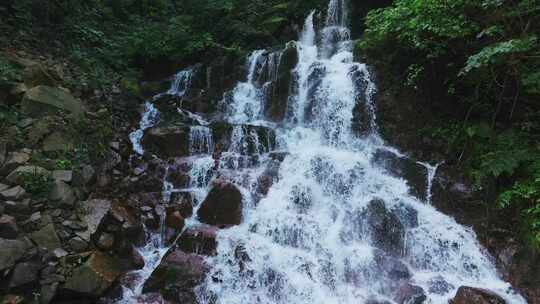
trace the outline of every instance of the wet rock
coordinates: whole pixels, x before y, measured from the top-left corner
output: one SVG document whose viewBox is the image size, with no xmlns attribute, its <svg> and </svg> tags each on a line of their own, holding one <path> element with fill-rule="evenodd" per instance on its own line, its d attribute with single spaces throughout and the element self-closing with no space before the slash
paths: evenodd
<svg viewBox="0 0 540 304">
<path fill-rule="evenodd" d="M 26 153 L 18 152 L 13 152 L 8 154 L 7 158 L 4 163 L 0 169 L 0 176 L 3 176 L 8 174 L 18 167 L 22 166 L 30 160 L 30 155 Z"/>
<path fill-rule="evenodd" d="M 9 239 L 13 239 L 17 238 L 19 230 L 18 229 L 16 221 L 14 217 L 5 214 L 1 216 L 0 217 L 0 238 Z"/>
<path fill-rule="evenodd" d="M 181 215 L 185 218 L 190 218 L 193 214 L 193 196 L 192 192 L 186 191 L 179 191 L 181 192 L 176 192 L 172 193 L 171 198 L 171 204 L 175 210 L 179 211 Z"/>
<path fill-rule="evenodd" d="M 53 184 L 49 197 L 50 200 L 56 202 L 63 207 L 73 207 L 77 199 L 74 192 L 70 186 L 66 183 L 57 179 Z"/>
<path fill-rule="evenodd" d="M 26 262 L 18 264 L 14 267 L 13 273 L 9 282 L 9 287 L 12 288 L 20 287 L 21 286 L 32 283 L 38 280 L 39 274 L 41 267 L 40 263 L 30 262 Z"/>
<path fill-rule="evenodd" d="M 169 210 L 166 215 L 165 221 L 165 225 L 170 228 L 180 231 L 184 227 L 185 223 L 185 219 L 184 218 L 179 211 Z"/>
<path fill-rule="evenodd" d="M 388 211 L 385 205 L 385 202 L 379 199 L 373 199 L 368 205 L 366 212 L 367 222 L 374 245 L 382 250 L 386 253 L 395 256 L 399 256 L 403 253 L 404 239 L 404 226 L 396 215 Z"/>
<path fill-rule="evenodd" d="M 18 260 L 22 258 L 25 253 L 31 248 L 31 244 L 26 240 L 12 240 L 4 239 L 0 238 L 0 271 L 11 268 Z"/>
<path fill-rule="evenodd" d="M 424 291 L 421 287 L 409 284 L 410 283 L 406 283 L 401 285 L 401 286 L 398 290 L 396 295 L 395 300 L 398 304 L 420 304 L 425 303 L 427 298 Z"/>
<path fill-rule="evenodd" d="M 6 200 L 18 200 L 23 198 L 27 195 L 25 189 L 20 186 L 17 186 L 0 192 L 0 197 Z"/>
<path fill-rule="evenodd" d="M 156 127 L 148 129 L 142 139 L 142 144 L 145 150 L 161 157 L 161 158 L 178 157 L 189 155 L 189 142 L 190 126 L 172 126 L 170 127 Z"/>
<path fill-rule="evenodd" d="M 56 249 L 61 247 L 61 243 L 56 231 L 54 224 L 51 223 L 42 228 L 41 230 L 31 233 L 30 237 L 40 248 L 44 248 L 48 250 L 53 251 Z"/>
<path fill-rule="evenodd" d="M 463 286 L 458 289 L 456 296 L 448 302 L 451 304 L 506 304 L 506 301 L 502 298 L 489 290 L 477 288 Z"/>
<path fill-rule="evenodd" d="M 216 254 L 217 243 L 216 238 L 216 234 L 218 230 L 216 227 L 208 226 L 198 226 L 194 227 L 191 227 L 185 230 L 182 235 L 178 241 L 178 248 L 185 252 L 189 253 L 193 253 L 203 255 L 211 256 Z"/>
<path fill-rule="evenodd" d="M 404 280 L 411 278 L 411 274 L 407 266 L 403 262 L 398 259 L 386 255 L 382 252 L 375 252 L 375 255 L 374 259 L 377 267 L 382 274 L 391 281 L 395 281 Z"/>
<path fill-rule="evenodd" d="M 422 200 L 427 200 L 427 185 L 428 181 L 427 170 L 424 166 L 407 157 L 401 157 L 387 150 L 378 150 L 373 157 L 373 162 L 378 165 L 383 167 L 390 173 L 398 177 L 405 179 L 410 188 L 411 194 Z"/>
<path fill-rule="evenodd" d="M 214 183 L 212 188 L 205 199 L 202 203 L 200 208 L 197 213 L 199 220 L 204 223 L 220 227 L 232 225 L 237 225 L 241 223 L 242 215 L 242 195 L 238 188 L 232 183 L 221 180 L 214 181 Z"/>
<path fill-rule="evenodd" d="M 42 175 L 46 176 L 49 175 L 49 171 L 41 167 L 37 166 L 21 166 L 9 173 L 5 180 L 12 184 L 23 184 L 24 180 L 23 179 L 25 175 Z"/>
<path fill-rule="evenodd" d="M 66 282 L 62 288 L 69 293 L 94 298 L 99 298 L 109 289 L 121 274 L 114 259 L 103 253 L 96 251 L 91 256 L 85 263 L 74 270 L 72 275 Z"/>
<path fill-rule="evenodd" d="M 441 295 L 447 294 L 449 292 L 454 289 L 454 286 L 446 281 L 442 276 L 437 276 L 428 282 L 429 286 L 429 290 L 428 288 L 429 293 Z"/>
<path fill-rule="evenodd" d="M 197 303 L 195 294 L 193 288 L 201 283 L 209 269 L 205 262 L 203 257 L 195 254 L 189 254 L 176 250 L 167 255 L 145 283 L 143 290 L 144 293 L 158 292 L 159 291 L 166 300 L 176 303 Z"/>
<path fill-rule="evenodd" d="M 21 104 L 21 111 L 24 113 L 33 117 L 37 117 L 49 114 L 55 114 L 64 111 L 78 116 L 84 114 L 84 108 L 81 102 L 73 97 L 73 96 L 64 90 L 52 87 L 41 85 L 28 90 L 25 94 Z"/>
<path fill-rule="evenodd" d="M 290 91 L 290 85 L 293 71 L 297 64 L 299 59 L 295 43 L 288 43 L 282 54 L 277 73 L 276 79 L 271 86 L 271 94 L 270 103 L 268 106 L 266 115 L 273 120 L 277 122 L 281 121 L 284 119 L 287 108 L 288 98 Z"/>
<path fill-rule="evenodd" d="M 210 125 L 212 132 L 212 137 L 214 141 L 214 153 L 219 153 L 225 151 L 233 151 L 242 155 L 251 155 L 260 153 L 269 152 L 275 148 L 276 139 L 274 130 L 268 127 L 248 125 L 235 125 L 225 122 L 215 122 Z M 241 134 L 243 142 L 238 147 L 238 143 L 234 143 L 232 139 Z M 237 132 L 236 135 L 232 133 Z"/>
<path fill-rule="evenodd" d="M 406 205 L 402 203 L 392 208 L 391 212 L 397 216 L 400 220 L 403 225 L 408 228 L 414 228 L 418 227 L 418 211 L 413 208 L 413 207 Z"/>
</svg>

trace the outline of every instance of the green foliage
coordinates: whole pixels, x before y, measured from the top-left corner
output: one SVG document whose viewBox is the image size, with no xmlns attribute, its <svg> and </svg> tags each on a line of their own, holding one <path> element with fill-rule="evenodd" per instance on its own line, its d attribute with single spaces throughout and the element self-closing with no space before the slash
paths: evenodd
<svg viewBox="0 0 540 304">
<path fill-rule="evenodd" d="M 47 197 L 50 191 L 52 183 L 52 179 L 48 174 L 44 174 L 36 172 L 26 172 L 21 174 L 22 184 L 23 188 L 29 193 L 33 196 L 37 198 L 43 198 Z"/>
<path fill-rule="evenodd" d="M 87 116 L 76 119 L 71 122 L 72 126 L 72 134 L 76 141 L 76 148 L 74 152 L 74 161 L 77 163 L 84 163 L 89 161 L 98 161 L 104 158 L 109 150 L 109 144 L 113 137 L 112 115 L 105 109 L 98 111 L 97 117 L 91 119 Z"/>
</svg>

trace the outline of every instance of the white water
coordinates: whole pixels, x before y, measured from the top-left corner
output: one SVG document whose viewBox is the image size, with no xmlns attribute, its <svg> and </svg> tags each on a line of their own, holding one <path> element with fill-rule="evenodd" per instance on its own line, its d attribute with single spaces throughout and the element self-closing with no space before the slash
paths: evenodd
<svg viewBox="0 0 540 304">
<path fill-rule="evenodd" d="M 410 283 L 422 287 L 427 295 L 427 303 L 447 303 L 463 285 L 490 289 L 505 297 L 509 303 L 525 303 L 522 297 L 512 292 L 510 285 L 500 279 L 491 260 L 480 246 L 473 231 L 460 225 L 428 204 L 410 195 L 406 181 L 390 175 L 371 160 L 376 149 L 396 150 L 385 145 L 378 135 L 375 121 L 374 86 L 366 65 L 353 62 L 347 23 L 347 6 L 344 0 L 330 0 L 325 28 L 316 34 L 314 24 L 314 12 L 309 15 L 296 47 L 299 53 L 299 62 L 293 72 L 293 88 L 284 125 L 276 130 L 279 149 L 289 153 L 281 165 L 277 181 L 262 200 L 255 200 L 256 182 L 270 162 L 268 155 L 270 143 L 262 143 L 255 132 L 247 130 L 246 124 L 272 126 L 264 120 L 264 110 L 268 102 L 266 90 L 277 75 L 281 52 L 254 51 L 247 60 L 246 82 L 240 82 L 232 92 L 226 119 L 234 124 L 229 151 L 223 153 L 218 167 L 219 175 L 227 177 L 238 185 L 244 197 L 243 224 L 219 232 L 217 256 L 206 258 L 213 271 L 196 290 L 200 304 L 282 304 L 360 304 L 372 299 L 394 301 L 400 282 L 387 276 L 375 260 L 385 254 L 374 245 L 363 211 L 373 198 L 383 199 L 388 210 L 415 210 L 418 224 L 405 228 L 403 249 L 398 257 L 411 273 Z M 172 189 L 171 184 L 164 181 L 164 200 L 174 191 L 192 191 L 195 199 L 195 213 L 208 191 L 208 186 L 215 175 L 212 170 L 215 164 L 210 154 L 213 140 L 207 127 L 193 127 L 190 139 L 190 181 L 188 189 Z M 146 262 L 145 268 L 133 273 L 140 277 L 132 286 L 125 286 L 124 303 L 135 303 L 141 296 L 142 286 L 168 250 L 160 233 L 152 233 L 145 247 L 139 249 Z M 352 129 L 353 109 L 361 101 L 367 110 L 370 134 L 362 138 L 354 137 Z M 423 163 L 428 173 L 428 203 L 431 198 L 431 186 L 437 167 Z M 440 294 L 430 290 L 433 281 L 442 279 L 450 286 Z M 241 247 L 249 259 L 239 260 L 237 253 Z M 185 86 L 173 84 L 177 92 L 186 92 Z M 196 218 L 187 219 L 187 226 L 199 224 Z M 148 119 L 143 115 L 140 128 L 144 133 L 143 121 Z M 134 149 L 141 141 L 133 139 Z"/>
<path fill-rule="evenodd" d="M 393 149 L 384 146 L 376 131 L 373 99 L 374 87 L 366 65 L 353 62 L 346 20 L 347 8 L 345 1 L 330 0 L 326 27 L 322 31 L 321 45 L 317 46 L 312 13 L 307 19 L 298 44 L 299 62 L 295 70 L 296 95 L 289 98 L 290 121 L 277 131 L 281 148 L 289 152 L 279 169 L 279 181 L 271 187 L 267 196 L 257 203 L 252 200 L 253 185 L 245 179 L 253 181 L 263 171 L 264 163 L 247 174 L 237 171 L 233 178 L 244 194 L 243 224 L 219 232 L 218 256 L 207 258 L 213 270 L 197 291 L 199 303 L 236 304 L 250 303 L 285 304 L 360 304 L 372 299 L 394 301 L 400 282 L 385 275 L 375 261 L 382 256 L 370 236 L 363 211 L 373 198 L 383 199 L 388 210 L 414 210 L 418 215 L 418 225 L 404 229 L 404 247 L 398 259 L 406 265 L 412 276 L 409 282 L 424 289 L 428 303 L 447 303 L 462 285 L 488 288 L 505 297 L 509 303 L 526 303 L 522 297 L 512 292 L 509 284 L 501 280 L 491 260 L 480 246 L 473 231 L 456 223 L 453 219 L 439 212 L 431 206 L 410 195 L 406 181 L 389 175 L 385 170 L 372 163 L 373 152 L 378 148 Z M 248 81 L 236 87 L 229 114 L 229 121 L 247 124 L 260 123 L 265 98 L 260 98 L 253 80 L 262 51 L 256 51 L 249 58 Z M 357 102 L 364 102 L 370 113 L 371 134 L 363 139 L 355 137 L 351 129 L 352 113 Z M 239 128 L 234 128 L 235 152 L 242 153 L 242 137 L 249 136 Z M 439 294 L 430 289 L 433 280 L 441 279 L 448 283 L 448 289 Z M 362 77 L 367 86 L 360 92 L 355 77 Z M 240 247 L 250 258 L 242 261 L 237 256 Z M 433 179 L 436 167 L 428 167 L 429 182 Z"/>
</svg>

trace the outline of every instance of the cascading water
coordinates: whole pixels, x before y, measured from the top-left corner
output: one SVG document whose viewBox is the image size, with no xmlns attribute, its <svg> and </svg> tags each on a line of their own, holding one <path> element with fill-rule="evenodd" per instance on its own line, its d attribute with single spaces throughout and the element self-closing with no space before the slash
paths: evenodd
<svg viewBox="0 0 540 304">
<path fill-rule="evenodd" d="M 428 303 L 447 303 L 459 286 L 487 287 L 503 296 L 511 303 L 526 303 L 521 296 L 513 292 L 509 284 L 500 279 L 490 258 L 485 255 L 472 230 L 462 226 L 424 202 L 410 195 L 405 180 L 390 175 L 373 161 L 374 152 L 384 146 L 376 131 L 373 98 L 374 87 L 366 65 L 353 62 L 347 22 L 347 3 L 343 0 L 330 0 L 326 25 L 320 32 L 319 44 L 313 24 L 313 13 L 308 17 L 300 40 L 295 44 L 300 58 L 294 72 L 293 96 L 289 96 L 288 119 L 282 128 L 275 129 L 282 148 L 288 152 L 280 167 L 277 181 L 261 201 L 253 201 L 253 195 L 244 195 L 243 224 L 219 231 L 217 255 L 206 259 L 213 269 L 203 284 L 197 288 L 198 302 L 205 304 L 238 304 L 242 303 L 299 304 L 366 303 L 370 300 L 404 302 L 403 295 L 417 286 L 422 288 Z M 238 124 L 260 123 L 265 105 L 255 81 L 263 51 L 257 51 L 250 55 L 247 82 L 241 83 L 234 89 L 228 120 Z M 361 101 L 368 110 L 371 133 L 364 137 L 354 137 L 352 127 L 353 109 Z M 240 127 L 234 127 L 232 153 L 240 154 L 247 148 L 242 140 L 251 135 Z M 248 194 L 254 190 L 240 178 L 232 179 Z M 255 179 L 265 165 L 264 160 L 249 178 Z M 434 167 L 429 174 L 430 181 L 435 173 Z"/>
</svg>

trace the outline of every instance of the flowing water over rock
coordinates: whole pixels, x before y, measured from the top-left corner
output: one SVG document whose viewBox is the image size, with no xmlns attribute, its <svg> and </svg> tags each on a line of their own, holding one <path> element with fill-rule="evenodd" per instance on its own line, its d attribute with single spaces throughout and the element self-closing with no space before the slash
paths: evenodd
<svg viewBox="0 0 540 304">
<path fill-rule="evenodd" d="M 401 173 L 381 165 L 377 155 L 395 155 L 391 164 L 409 160 L 379 138 L 375 121 L 374 87 L 367 65 L 353 62 L 347 19 L 347 4 L 345 0 L 330 0 L 325 27 L 319 30 L 314 27 L 314 12 L 307 18 L 299 41 L 287 46 L 297 52 L 297 62 L 291 73 L 287 104 L 282 122 L 264 115 L 272 100 L 266 90 L 278 81 L 283 52 L 255 51 L 248 58 L 246 82 L 240 82 L 223 102 L 228 110 L 225 119 L 230 128 L 227 148 L 218 151 L 218 139 L 224 131 L 214 125 L 191 127 L 189 138 L 189 183 L 186 187 L 168 186 L 166 192 L 190 191 L 194 193 L 194 215 L 186 221 L 186 229 L 200 224 L 196 214 L 216 178 L 234 183 L 242 196 L 241 223 L 235 226 L 226 225 L 217 232 L 218 245 L 214 255 L 204 258 L 210 270 L 203 282 L 196 289 L 197 301 L 203 304 L 229 304 L 252 303 L 282 304 L 435 303 L 448 303 L 460 286 L 490 288 L 511 303 L 526 303 L 498 275 L 494 265 L 479 244 L 473 231 L 456 223 L 453 219 L 439 212 L 429 204 L 431 183 L 437 167 L 411 161 L 403 165 L 404 171 L 420 167 L 424 197 L 411 194 L 411 186 Z M 137 282 L 124 297 L 129 303 L 141 295 L 143 282 L 157 266 L 168 248 L 162 238 L 154 233 L 148 245 L 139 250 L 147 262 Z M 359 137 L 353 127 L 353 114 L 360 105 L 364 132 Z M 149 110 L 143 116 L 140 129 L 142 133 L 151 125 Z M 140 153 L 140 136 L 132 135 L 134 150 Z M 268 172 L 276 172 L 270 179 Z M 220 157 L 211 157 L 219 152 Z"/>
</svg>

